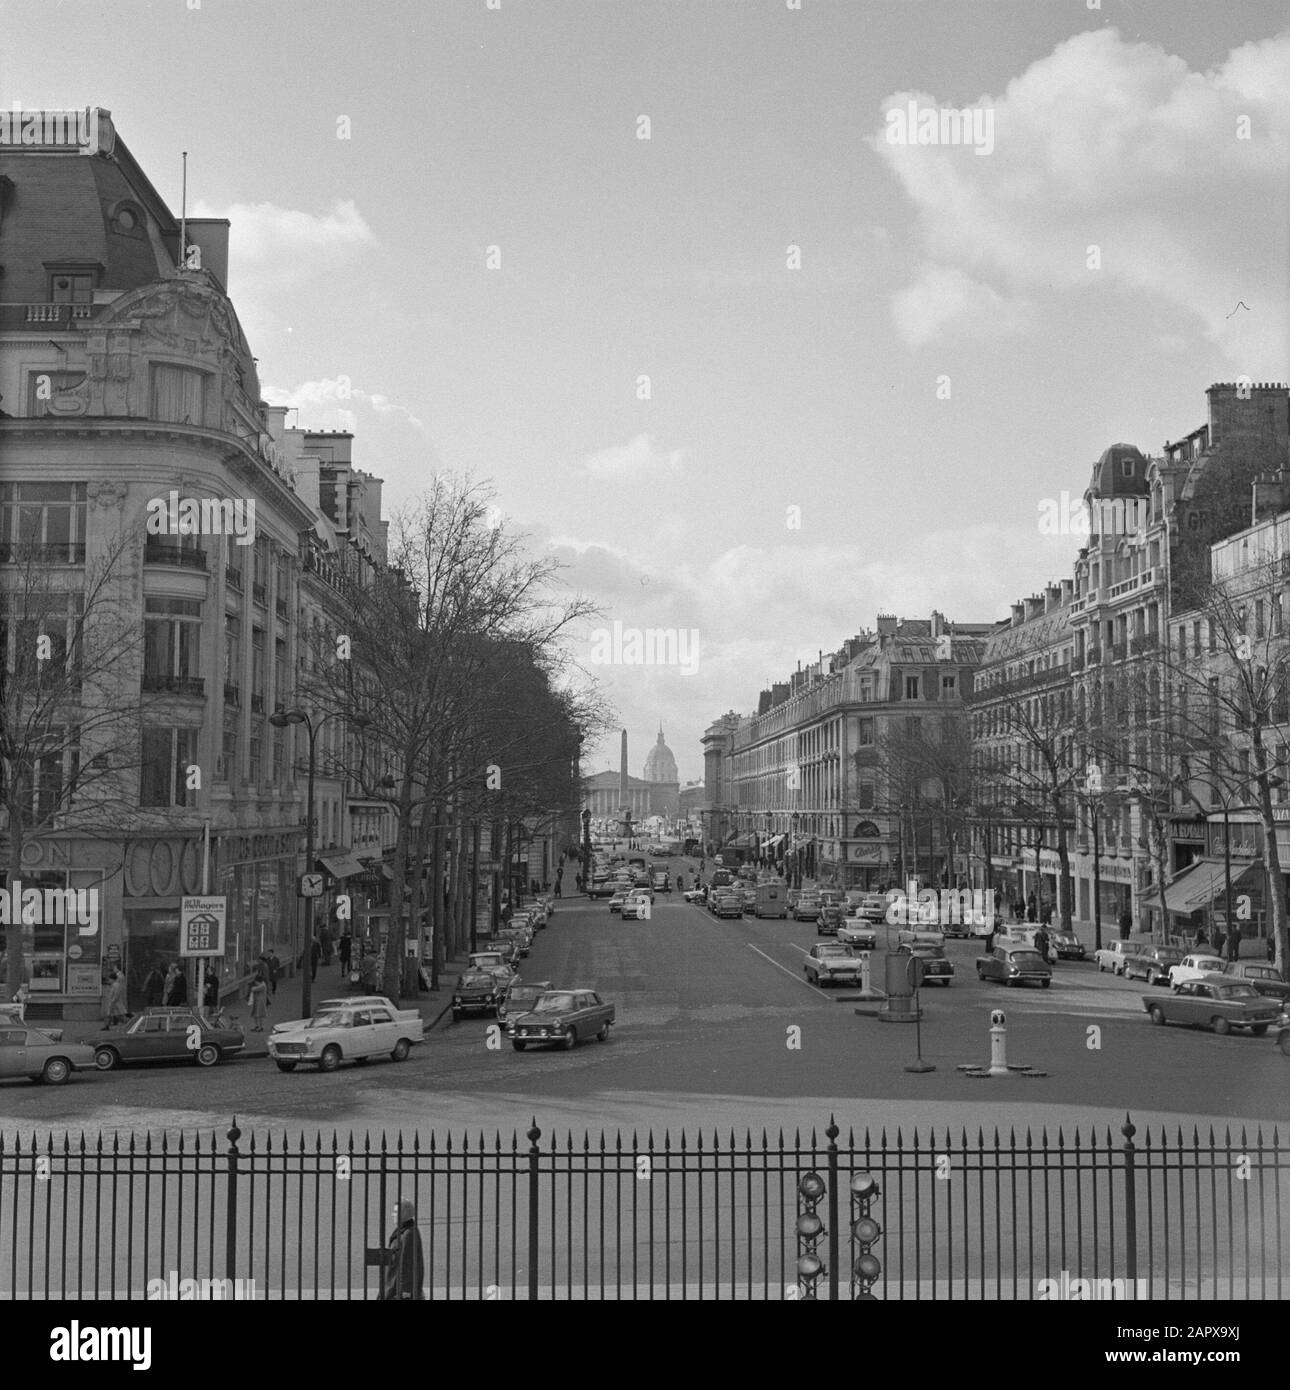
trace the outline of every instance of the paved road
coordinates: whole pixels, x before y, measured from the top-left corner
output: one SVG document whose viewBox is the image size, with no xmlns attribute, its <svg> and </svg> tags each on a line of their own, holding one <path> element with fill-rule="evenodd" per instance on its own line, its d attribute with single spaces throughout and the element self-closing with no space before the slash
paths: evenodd
<svg viewBox="0 0 1290 1390">
<path fill-rule="evenodd" d="M 621 922 L 604 904 L 566 898 L 521 969 L 526 977 L 594 986 L 616 1004 L 618 1023 L 609 1044 L 518 1054 L 481 1019 L 442 1024 L 404 1065 L 381 1061 L 333 1074 L 279 1074 L 268 1060 L 244 1060 L 202 1072 L 183 1067 L 79 1075 L 65 1088 L 0 1084 L 0 1129 L 225 1125 L 234 1112 L 247 1124 L 310 1128 L 318 1124 L 440 1129 L 457 1125 L 526 1126 L 534 1114 L 545 1127 L 614 1125 L 668 1127 L 823 1124 L 833 1111 L 845 1125 L 969 1124 L 1121 1123 L 1125 1112 L 1191 1124 L 1290 1120 L 1290 1065 L 1269 1040 L 1152 1027 L 1140 1005 L 1145 986 L 1099 974 L 1091 964 L 1061 963 L 1050 991 L 1011 990 L 978 982 L 972 965 L 981 943 L 956 940 L 947 947 L 958 974 L 949 990 L 925 990 L 922 1053 L 938 1070 L 915 1076 L 903 1070 L 916 1054 L 913 1027 L 885 1025 L 802 978 L 801 961 L 816 937 L 810 925 L 776 921 L 720 921 L 675 896 L 659 895 L 650 922 Z M 1009 1059 L 1049 1073 L 1046 1078 L 981 1081 L 961 1076 L 956 1064 L 989 1061 L 988 1015 L 997 1007 L 1007 1012 Z M 882 953 L 875 955 L 875 978 L 881 981 Z"/>
</svg>

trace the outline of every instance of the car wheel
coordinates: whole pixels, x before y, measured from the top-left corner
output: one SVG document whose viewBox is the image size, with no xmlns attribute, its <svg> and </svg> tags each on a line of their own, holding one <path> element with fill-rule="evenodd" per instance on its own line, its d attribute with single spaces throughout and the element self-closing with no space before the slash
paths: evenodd
<svg viewBox="0 0 1290 1390">
<path fill-rule="evenodd" d="M 1251 1027 L 1250 1031 L 1253 1036 L 1260 1037 L 1266 1034 L 1268 1030 L 1268 1024 L 1258 1024 Z"/>
<path fill-rule="evenodd" d="M 212 1067 L 219 1061 L 220 1053 L 218 1047 L 212 1044 L 205 1044 L 196 1050 L 195 1059 L 198 1065 L 202 1067 Z"/>
<path fill-rule="evenodd" d="M 276 1065 L 279 1071 L 286 1073 L 292 1072 L 296 1069 L 297 1063 L 293 1061 L 276 1060 Z"/>
<path fill-rule="evenodd" d="M 105 1071 L 112 1070 L 120 1064 L 120 1055 L 113 1047 L 103 1046 L 96 1049 L 94 1058 L 96 1067 L 100 1070 Z"/>
<path fill-rule="evenodd" d="M 610 1025 L 606 1021 L 596 1035 L 597 1041 L 603 1043 L 608 1040 L 610 1033 Z"/>
<path fill-rule="evenodd" d="M 1041 987 L 1045 989 L 1049 988 L 1051 983 L 1051 979 L 1043 979 L 1041 982 Z"/>
<path fill-rule="evenodd" d="M 1212 1019 L 1212 1029 L 1215 1034 L 1220 1036 L 1224 1036 L 1230 1033 L 1231 1027 L 1229 1020 L 1225 1017 L 1219 1016 Z"/>
<path fill-rule="evenodd" d="M 406 1060 L 409 1054 L 411 1045 L 408 1039 L 399 1039 L 392 1051 L 391 1056 L 393 1061 L 398 1062 L 402 1062 Z"/>
<path fill-rule="evenodd" d="M 335 1045 L 329 1045 L 323 1051 L 319 1060 L 319 1067 L 321 1071 L 334 1072 L 339 1066 L 342 1056 L 340 1048 Z"/>
<path fill-rule="evenodd" d="M 526 1042 L 516 1039 L 512 1039 L 512 1045 L 513 1049 L 520 1052 L 524 1051 L 527 1045 Z"/>
<path fill-rule="evenodd" d="M 576 1030 L 572 1027 L 568 1027 L 564 1032 L 562 1038 L 562 1046 L 564 1050 L 572 1050 L 576 1044 L 577 1039 Z"/>
<path fill-rule="evenodd" d="M 1158 1026 L 1165 1024 L 1165 1014 L 1163 1008 L 1157 1004 L 1153 1004 L 1148 1012 L 1152 1023 Z"/>
<path fill-rule="evenodd" d="M 61 1057 L 52 1057 L 47 1060 L 41 1072 L 41 1080 L 48 1084 L 61 1084 L 67 1081 L 71 1073 L 71 1067 L 67 1060 Z"/>
</svg>

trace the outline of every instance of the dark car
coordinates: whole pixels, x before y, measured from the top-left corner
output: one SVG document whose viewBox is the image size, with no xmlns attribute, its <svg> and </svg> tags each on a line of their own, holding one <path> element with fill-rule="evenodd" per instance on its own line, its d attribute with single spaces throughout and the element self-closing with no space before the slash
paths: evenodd
<svg viewBox="0 0 1290 1390">
<path fill-rule="evenodd" d="M 1154 1024 L 1179 1023 L 1188 1026 L 1209 1028 L 1217 1034 L 1224 1035 L 1235 1029 L 1247 1029 L 1256 1036 L 1264 1035 L 1270 1026 L 1279 1020 L 1281 1012 L 1278 1002 L 1257 993 L 1249 983 L 1217 974 L 1183 982 L 1171 996 L 1157 997 L 1143 996 L 1143 1003 Z"/>
<path fill-rule="evenodd" d="M 224 1013 L 212 1013 L 208 1022 L 189 1006 L 147 1007 L 123 1034 L 95 1046 L 95 1062 L 100 1070 L 110 1070 L 118 1066 L 149 1062 L 194 1061 L 202 1067 L 213 1066 L 223 1058 L 237 1054 L 244 1048 L 244 1035 Z"/>
<path fill-rule="evenodd" d="M 452 998 L 452 1018 L 455 1023 L 464 1014 L 497 1012 L 504 987 L 494 974 L 481 970 L 464 972 L 460 977 Z"/>
<path fill-rule="evenodd" d="M 1059 959 L 1068 959 L 1085 960 L 1087 954 L 1085 946 L 1074 933 L 1050 932 L 1049 938 L 1051 946 Z"/>
<path fill-rule="evenodd" d="M 531 1010 L 541 996 L 552 989 L 551 981 L 523 982 L 516 980 L 500 997 L 497 1007 L 497 1019 L 505 1024 L 509 1019 Z"/>
<path fill-rule="evenodd" d="M 948 988 L 954 975 L 954 968 L 942 947 L 929 943 L 915 941 L 899 947 L 898 954 L 920 961 L 922 965 L 922 981 L 923 985 L 938 984 Z"/>
<path fill-rule="evenodd" d="M 1240 980 L 1250 985 L 1257 993 L 1278 1000 L 1284 1008 L 1290 999 L 1290 984 L 1284 982 L 1279 971 L 1273 965 L 1255 961 L 1239 960 L 1227 964 L 1224 970 L 1224 976 Z"/>
<path fill-rule="evenodd" d="M 741 918 L 743 914 L 743 907 L 741 898 L 735 894 L 726 892 L 718 895 L 714 900 L 710 894 L 708 901 L 710 908 L 718 918 Z"/>
<path fill-rule="evenodd" d="M 797 921 L 813 921 L 818 918 L 822 904 L 818 896 L 804 894 L 792 905 L 791 912 L 792 918 Z"/>
<path fill-rule="evenodd" d="M 824 904 L 820 909 L 816 921 L 817 935 L 836 935 L 839 927 L 846 920 L 843 908 L 835 904 Z"/>
<path fill-rule="evenodd" d="M 557 1044 L 571 1050 L 579 1039 L 595 1036 L 601 1042 L 607 1041 L 615 1016 L 614 1007 L 601 1000 L 598 994 L 590 990 L 549 990 L 538 998 L 530 1012 L 513 1016 L 507 1028 L 514 1050 L 523 1051 L 528 1045 Z"/>
<path fill-rule="evenodd" d="M 1126 957 L 1121 973 L 1124 979 L 1141 978 L 1149 985 L 1169 985 L 1169 970 L 1183 961 L 1186 952 L 1180 948 L 1165 946 L 1152 946 L 1136 954 Z"/>
<path fill-rule="evenodd" d="M 976 958 L 976 970 L 980 981 L 991 980 L 1008 985 L 1035 984 L 1047 989 L 1051 983 L 1051 969 L 1032 946 L 1008 942 L 995 946 L 989 954 Z"/>
</svg>

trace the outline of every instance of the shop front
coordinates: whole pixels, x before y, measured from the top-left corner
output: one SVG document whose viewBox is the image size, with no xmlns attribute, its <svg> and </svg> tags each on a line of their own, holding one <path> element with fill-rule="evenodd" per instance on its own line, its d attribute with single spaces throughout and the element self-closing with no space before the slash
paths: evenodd
<svg viewBox="0 0 1290 1390">
<path fill-rule="evenodd" d="M 885 839 L 876 823 L 869 821 L 854 826 L 855 838 L 843 841 L 846 867 L 843 885 L 872 891 L 894 878 L 893 859 L 889 842 Z"/>
</svg>

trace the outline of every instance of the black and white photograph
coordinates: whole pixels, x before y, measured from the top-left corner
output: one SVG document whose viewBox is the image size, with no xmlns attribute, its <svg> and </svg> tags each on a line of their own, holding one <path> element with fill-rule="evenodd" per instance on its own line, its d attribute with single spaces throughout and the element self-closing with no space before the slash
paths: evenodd
<svg viewBox="0 0 1290 1390">
<path fill-rule="evenodd" d="M 1254 1362 L 1274 1355 L 1269 1305 L 1290 1298 L 1290 22 L 1281 0 L 660 0 L 13 0 L 3 6 L 0 102 L 0 1301 L 37 1304 L 36 1362 L 120 1362 L 161 1376 L 192 1368 L 193 1340 L 150 1342 L 212 1302 L 275 1305 L 220 1316 L 302 1339 L 298 1370 L 333 1369 L 323 1302 L 843 1302 L 901 1304 L 892 1332 L 942 1325 L 999 1355 L 1067 1353 L 1012 1303 L 1099 1303 L 1068 1364 Z"/>
</svg>

